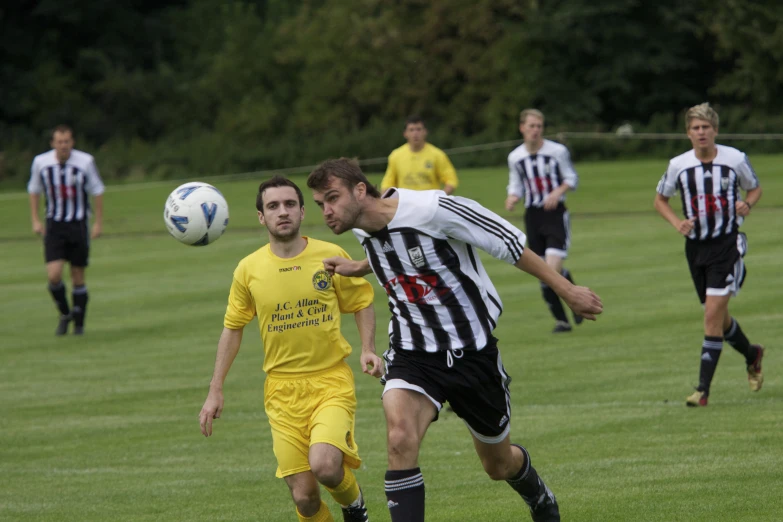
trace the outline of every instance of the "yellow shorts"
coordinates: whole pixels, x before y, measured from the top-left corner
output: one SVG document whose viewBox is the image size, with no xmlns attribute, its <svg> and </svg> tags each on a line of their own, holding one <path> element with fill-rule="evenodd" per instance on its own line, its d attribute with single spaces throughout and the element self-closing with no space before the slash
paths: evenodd
<svg viewBox="0 0 783 522">
<path fill-rule="evenodd" d="M 310 470 L 308 455 L 310 446 L 316 443 L 327 443 L 340 449 L 344 455 L 344 461 L 350 468 L 357 469 L 361 463 L 358 453 L 358 447 L 354 439 L 356 403 L 353 372 L 344 361 L 336 366 L 321 372 L 289 377 L 267 376 L 265 383 L 265 409 L 270 423 L 273 441 L 273 450 L 278 462 L 276 474 L 279 478 Z"/>
</svg>

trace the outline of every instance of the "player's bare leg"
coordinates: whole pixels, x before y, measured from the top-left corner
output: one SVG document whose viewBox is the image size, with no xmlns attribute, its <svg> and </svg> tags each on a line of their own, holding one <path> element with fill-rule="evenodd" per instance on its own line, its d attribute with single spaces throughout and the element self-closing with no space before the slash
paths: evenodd
<svg viewBox="0 0 783 522">
<path fill-rule="evenodd" d="M 327 507 L 320 497 L 319 485 L 314 474 L 310 471 L 303 472 L 284 477 L 285 482 L 288 486 L 295 504 L 299 520 L 311 519 L 320 522 L 333 522 L 334 520 L 329 512 Z"/>
<path fill-rule="evenodd" d="M 66 260 L 54 260 L 46 263 L 46 267 L 48 283 L 48 287 L 53 299 L 55 302 L 60 313 L 60 317 L 55 334 L 59 336 L 66 334 L 71 319 L 71 315 L 66 293 L 66 288 L 62 281 L 62 274 Z"/>
<path fill-rule="evenodd" d="M 554 496 L 538 475 L 531 463 L 529 453 L 521 446 L 510 443 L 510 435 L 497 444 L 484 443 L 473 435 L 474 446 L 485 471 L 492 480 L 505 480 L 525 501 L 530 509 L 531 515 L 535 522 L 559 522 L 560 518 L 558 505 Z"/>
<path fill-rule="evenodd" d="M 387 424 L 387 441 L 389 468 L 386 473 L 385 485 L 388 505 L 393 522 L 423 522 L 425 510 L 423 477 L 418 466 L 418 456 L 421 443 L 428 427 L 437 414 L 437 408 L 425 395 L 406 389 L 390 389 L 383 394 L 383 403 Z"/>
<path fill-rule="evenodd" d="M 310 446 L 309 461 L 312 472 L 318 482 L 324 485 L 336 502 L 341 505 L 344 520 L 354 522 L 364 522 L 368 520 L 367 509 L 359 486 L 352 470 L 344 464 L 344 455 L 340 449 L 330 444 L 324 443 L 317 443 Z"/>
</svg>

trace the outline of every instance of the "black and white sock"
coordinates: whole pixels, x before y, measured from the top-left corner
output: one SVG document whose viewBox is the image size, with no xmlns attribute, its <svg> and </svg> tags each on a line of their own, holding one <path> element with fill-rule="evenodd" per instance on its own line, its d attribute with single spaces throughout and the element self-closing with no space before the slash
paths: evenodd
<svg viewBox="0 0 783 522">
<path fill-rule="evenodd" d="M 757 355 L 757 349 L 751 346 L 750 342 L 745 335 L 737 321 L 733 317 L 732 319 L 731 326 L 724 333 L 724 339 L 737 351 L 745 357 L 746 363 L 747 365 L 751 365 L 755 362 Z"/>
<path fill-rule="evenodd" d="M 59 310 L 61 315 L 68 315 L 70 311 L 66 295 L 66 288 L 64 283 L 61 281 L 55 285 L 50 283 L 48 288 Z"/>
<path fill-rule="evenodd" d="M 392 522 L 424 522 L 425 504 L 425 491 L 423 477 L 419 467 L 406 470 L 387 470 L 385 477 L 385 489 Z"/>
<path fill-rule="evenodd" d="M 698 390 L 703 391 L 709 394 L 710 386 L 722 351 L 723 341 L 722 337 L 705 336 L 702 347 L 701 358 L 699 382 Z"/>
<path fill-rule="evenodd" d="M 73 306 L 72 313 L 74 320 L 74 325 L 77 327 L 83 327 L 86 314 L 86 310 L 88 299 L 88 293 L 85 285 L 74 286 L 72 293 Z"/>
<path fill-rule="evenodd" d="M 546 491 L 546 487 L 531 464 L 530 456 L 526 449 L 520 445 L 516 444 L 512 444 L 520 449 L 524 456 L 524 462 L 522 467 L 517 475 L 505 481 L 530 505 L 535 505 L 538 501 L 540 495 Z"/>
<path fill-rule="evenodd" d="M 569 323 L 565 311 L 558 295 L 554 291 L 554 290 L 544 283 L 541 283 L 542 296 L 549 307 L 552 314 L 557 321 Z"/>
</svg>

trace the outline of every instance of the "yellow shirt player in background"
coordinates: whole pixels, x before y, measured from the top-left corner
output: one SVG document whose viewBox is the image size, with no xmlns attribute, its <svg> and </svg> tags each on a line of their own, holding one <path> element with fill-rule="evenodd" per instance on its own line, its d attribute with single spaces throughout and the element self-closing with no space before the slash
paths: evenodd
<svg viewBox="0 0 783 522">
<path fill-rule="evenodd" d="M 452 194 L 458 185 L 458 181 L 455 169 L 448 157 L 444 152 L 426 141 L 427 130 L 422 119 L 416 116 L 412 116 L 407 119 L 404 133 L 407 143 L 396 149 L 389 155 L 387 169 L 381 184 L 381 193 L 392 187 L 421 190 L 443 189 L 448 195 Z"/>
<path fill-rule="evenodd" d="M 302 191 L 291 181 L 277 175 L 260 185 L 257 200 L 259 222 L 268 228 L 269 244 L 241 260 L 235 271 L 208 396 L 200 413 L 201 432 L 207 437 L 212 434 L 212 420 L 220 417 L 223 406 L 223 383 L 240 347 L 244 327 L 257 315 L 265 353 L 263 369 L 267 376 L 264 389 L 264 405 L 271 427 L 274 453 L 278 461 L 277 477 L 283 477 L 290 489 L 300 521 L 326 522 L 334 520 L 320 496 L 320 482 L 341 506 L 345 521 L 367 521 L 367 508 L 352 470 L 361 464 L 354 435 L 356 402 L 353 373 L 344 360 L 352 351 L 341 333 L 341 313 L 354 313 L 362 344 L 361 363 L 364 373 L 381 377 L 382 360 L 374 353 L 375 320 L 372 287 L 365 279 L 328 275 L 323 266 L 324 258 L 347 255 L 339 246 L 299 235 L 304 212 Z"/>
</svg>

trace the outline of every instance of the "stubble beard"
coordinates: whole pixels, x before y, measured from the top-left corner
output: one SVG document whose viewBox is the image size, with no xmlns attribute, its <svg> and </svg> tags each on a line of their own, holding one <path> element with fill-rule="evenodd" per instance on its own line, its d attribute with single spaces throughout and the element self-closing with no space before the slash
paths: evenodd
<svg viewBox="0 0 783 522">
<path fill-rule="evenodd" d="M 297 227 L 286 233 L 282 234 L 276 232 L 268 228 L 268 231 L 271 237 L 275 239 L 276 242 L 282 243 L 286 243 L 291 242 L 297 239 L 300 235 L 300 227 Z"/>
</svg>

